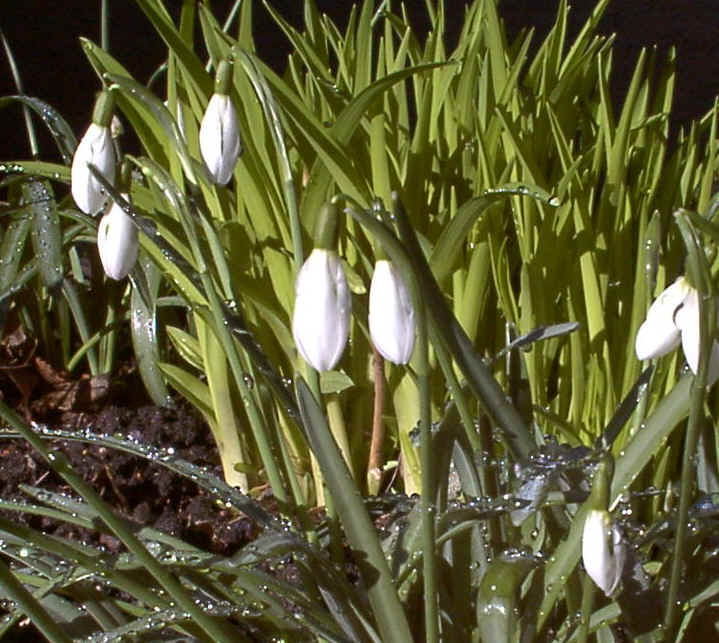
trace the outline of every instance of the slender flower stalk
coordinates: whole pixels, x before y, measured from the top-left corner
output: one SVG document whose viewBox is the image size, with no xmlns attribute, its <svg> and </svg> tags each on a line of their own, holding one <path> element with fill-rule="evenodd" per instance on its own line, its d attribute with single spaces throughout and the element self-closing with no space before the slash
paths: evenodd
<svg viewBox="0 0 719 643">
<path fill-rule="evenodd" d="M 407 364 L 411 357 L 415 341 L 415 315 L 408 289 L 399 273 L 388 259 L 381 259 L 376 263 L 370 287 L 369 300 L 369 328 L 372 342 L 382 356 L 393 363 L 400 364 Z"/>
<path fill-rule="evenodd" d="M 229 94 L 231 75 L 231 67 L 227 61 L 222 61 L 218 69 L 215 92 L 211 97 L 203 117 L 199 132 L 199 144 L 202 157 L 214 182 L 225 186 L 230 181 L 241 150 L 237 115 Z"/>
<path fill-rule="evenodd" d="M 115 280 L 120 280 L 126 277 L 135 265 L 138 256 L 139 248 L 138 230 L 128 215 L 114 201 L 107 212 L 102 218 L 99 225 L 97 241 L 100 258 L 107 276 Z M 128 199 L 127 194 L 123 194 L 124 199 Z"/>
<path fill-rule="evenodd" d="M 635 348 L 637 356 L 640 360 L 651 359 L 664 355 L 681 345 L 688 364 L 694 374 L 698 371 L 700 345 L 699 294 L 684 277 L 679 277 L 676 281 L 664 290 L 649 308 L 646 319 L 640 327 L 635 340 Z M 707 385 L 712 386 L 719 378 L 719 344 L 713 340 L 707 375 Z"/>
<path fill-rule="evenodd" d="M 88 166 L 93 164 L 110 183 L 115 182 L 116 159 L 110 126 L 112 118 L 112 99 L 109 92 L 103 92 L 97 100 L 93 114 L 93 120 L 78 145 L 73 158 L 71 170 L 71 191 L 74 199 L 79 208 L 87 214 L 93 215 L 103 209 L 107 196 L 98 181 L 92 174 Z"/>
</svg>

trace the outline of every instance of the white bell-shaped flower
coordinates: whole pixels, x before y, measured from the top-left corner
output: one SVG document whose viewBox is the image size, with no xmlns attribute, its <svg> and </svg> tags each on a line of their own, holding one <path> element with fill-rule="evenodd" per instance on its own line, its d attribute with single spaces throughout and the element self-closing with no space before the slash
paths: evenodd
<svg viewBox="0 0 719 643">
<path fill-rule="evenodd" d="M 602 589 L 607 596 L 612 596 L 618 587 L 621 579 L 626 555 L 626 550 L 619 531 L 606 510 L 594 510 L 590 511 L 584 524 L 582 543 L 582 555 L 584 568 L 594 583 Z"/>
<path fill-rule="evenodd" d="M 114 183 L 116 161 L 110 128 L 92 122 L 77 147 L 73 159 L 71 170 L 71 191 L 74 199 L 79 208 L 87 214 L 93 215 L 103 209 L 107 196 L 101 185 L 90 171 L 88 164 L 93 164 L 110 183 Z"/>
<path fill-rule="evenodd" d="M 338 362 L 348 339 L 351 311 L 351 296 L 341 262 L 335 251 L 319 248 L 315 248 L 301 268 L 296 280 L 296 296 L 293 317 L 293 337 L 300 354 L 312 367 L 319 371 L 331 370 Z"/>
<path fill-rule="evenodd" d="M 229 96 L 216 93 L 211 97 L 201 123 L 199 134 L 199 142 L 201 154 L 209 172 L 215 182 L 222 185 L 227 184 L 231 178 L 240 152 L 241 147 L 237 117 L 235 109 Z"/>
<path fill-rule="evenodd" d="M 377 261 L 371 282 L 369 296 L 369 329 L 372 342 L 382 356 L 395 364 L 406 364 L 410 360 L 415 340 L 415 315 L 410 294 L 402 278 L 390 260 L 382 259 Z"/>
<path fill-rule="evenodd" d="M 134 266 L 137 260 L 139 249 L 138 231 L 131 219 L 114 201 L 108 211 L 102 218 L 98 227 L 97 244 L 100 257 L 106 275 L 115 280 L 120 280 L 126 277 Z M 127 200 L 127 194 L 121 195 Z"/>
<path fill-rule="evenodd" d="M 665 289 L 650 306 L 645 320 L 639 328 L 635 342 L 635 348 L 638 359 L 644 360 L 662 356 L 674 349 L 681 343 L 686 360 L 693 373 L 698 371 L 700 339 L 699 294 L 684 277 L 679 277 L 675 282 Z M 707 385 L 713 385 L 719 378 L 719 344 L 713 340 L 707 376 Z"/>
</svg>

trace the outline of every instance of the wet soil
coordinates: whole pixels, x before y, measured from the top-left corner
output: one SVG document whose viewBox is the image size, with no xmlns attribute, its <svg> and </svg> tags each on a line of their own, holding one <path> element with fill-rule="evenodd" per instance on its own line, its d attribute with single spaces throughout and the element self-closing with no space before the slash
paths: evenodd
<svg viewBox="0 0 719 643">
<path fill-rule="evenodd" d="M 72 465 L 118 513 L 138 526 L 150 526 L 214 553 L 226 555 L 234 552 L 255 536 L 255 525 L 250 519 L 231 514 L 192 481 L 146 459 L 105 447 L 58 439 L 53 446 L 66 454 Z M 209 429 L 186 404 L 178 400 L 173 409 L 147 405 L 131 408 L 109 405 L 94 413 L 65 413 L 51 425 L 56 428 L 89 429 L 97 433 L 114 435 L 121 434 L 133 440 L 161 447 L 172 447 L 178 457 L 209 470 L 221 477 L 222 473 L 216 448 Z M 20 485 L 40 486 L 46 490 L 73 495 L 72 491 L 60 477 L 49 469 L 41 457 L 22 439 L 0 440 L 0 497 L 4 499 L 28 500 L 20 490 Z M 51 534 L 103 546 L 111 552 L 120 551 L 122 544 L 111 536 L 89 532 L 82 528 L 59 523 L 44 517 L 5 512 L 12 520 Z"/>
<path fill-rule="evenodd" d="M 151 527 L 179 538 L 206 551 L 222 555 L 231 555 L 258 535 L 258 527 L 250 518 L 227 509 L 191 480 L 146 459 L 106 447 L 69 440 L 54 440 L 52 446 L 66 454 L 73 467 L 117 513 L 139 527 Z M 22 377 L 15 370 L 11 379 L 7 370 L 0 369 L 0 398 L 28 420 L 44 423 L 50 427 L 74 430 L 90 429 L 97 434 L 121 435 L 138 442 L 163 448 L 172 447 L 177 456 L 222 477 L 219 456 L 209 428 L 192 408 L 179 397 L 168 407 L 153 406 L 146 398 L 140 380 L 129 365 L 107 385 L 99 399 L 90 400 L 88 396 L 74 395 L 71 402 L 58 398 L 59 380 L 53 386 L 41 377 L 30 377 L 39 370 L 30 363 Z M 6 501 L 35 502 L 20 490 L 25 485 L 75 497 L 72 490 L 45 462 L 23 438 L 4 439 L 0 438 L 0 498 Z M 48 518 L 15 511 L 0 511 L 1 517 L 48 534 L 102 548 L 111 553 L 124 551 L 122 543 L 112 536 Z M 45 640 L 26 621 L 3 637 L 3 641 L 22 641 L 26 643 Z M 63 392 L 90 387 L 91 379 L 86 375 L 74 380 L 65 380 Z M 24 390 L 17 383 L 33 380 L 34 386 Z M 261 502 L 272 511 L 272 497 L 266 497 Z"/>
</svg>

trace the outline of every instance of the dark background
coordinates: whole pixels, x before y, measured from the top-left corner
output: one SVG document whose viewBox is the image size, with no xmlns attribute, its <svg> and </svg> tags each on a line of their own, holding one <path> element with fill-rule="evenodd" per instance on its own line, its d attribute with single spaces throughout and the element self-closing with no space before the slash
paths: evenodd
<svg viewBox="0 0 719 643">
<path fill-rule="evenodd" d="M 716 52 L 719 41 L 719 0 L 612 0 L 599 28 L 605 34 L 616 33 L 612 94 L 617 100 L 621 97 L 642 47 L 657 45 L 664 55 L 673 43 L 678 49 L 678 78 L 673 117 L 674 129 L 707 112 L 719 90 L 719 57 Z M 82 35 L 99 42 L 99 0 L 0 0 L 0 24 L 14 51 L 28 95 L 39 97 L 59 109 L 79 136 L 84 130 L 90 118 L 94 94 L 100 86 L 79 46 L 78 37 Z M 110 52 L 143 83 L 164 58 L 163 43 L 140 10 L 131 0 L 110 1 L 111 21 Z M 537 32 L 533 41 L 536 46 L 554 22 L 557 1 L 500 0 L 499 7 L 511 38 L 523 27 L 534 26 Z M 275 26 L 259 0 L 254 1 L 255 32 L 261 57 L 281 72 L 289 49 L 286 39 Z M 29 154 L 20 108 L 13 106 L 0 111 L 0 160 L 27 158 Z M 446 0 L 449 27 L 448 36 L 452 48 L 467 4 L 466 0 Z M 571 37 L 575 34 L 596 4 L 595 0 L 574 0 L 571 4 Z M 302 0 L 271 0 L 287 20 L 301 28 Z M 351 2 L 317 0 L 318 7 L 344 26 Z M 406 4 L 416 28 L 427 30 L 425 0 L 408 0 Z M 7 61 L 0 54 L 0 95 L 15 93 Z M 48 159 L 56 158 L 54 145 L 43 132 L 41 139 L 41 157 Z M 232 0 L 212 0 L 214 14 L 223 19 L 232 4 Z M 180 1 L 166 0 L 167 6 L 177 13 Z"/>
</svg>

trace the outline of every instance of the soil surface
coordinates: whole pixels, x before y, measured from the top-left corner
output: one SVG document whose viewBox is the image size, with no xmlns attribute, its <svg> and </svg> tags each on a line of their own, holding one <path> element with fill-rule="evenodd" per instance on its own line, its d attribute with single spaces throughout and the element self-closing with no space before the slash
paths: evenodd
<svg viewBox="0 0 719 643">
<path fill-rule="evenodd" d="M 176 456 L 222 477 L 219 455 L 211 433 L 206 424 L 188 404 L 179 398 L 169 407 L 152 406 L 145 397 L 140 380 L 129 367 L 126 372 L 100 388 L 103 392 L 99 399 L 92 399 L 76 390 L 99 388 L 91 377 L 82 376 L 76 380 L 64 379 L 64 389 L 57 381 L 51 385 L 41 377 L 29 393 L 22 394 L 7 372 L 0 371 L 0 396 L 29 420 L 46 424 L 50 427 L 75 430 L 90 429 L 96 434 L 120 435 L 141 443 L 163 448 L 173 447 Z M 119 514 L 139 525 L 153 527 L 211 552 L 224 555 L 231 554 L 255 536 L 255 525 L 250 519 L 231 514 L 192 481 L 146 459 L 106 447 L 74 441 L 56 440 L 53 446 L 66 453 L 72 465 Z M 0 439 L 0 499 L 29 500 L 18 487 L 23 484 L 72 495 L 72 491 L 24 439 Z M 57 523 L 46 518 L 5 512 L 6 516 L 45 532 L 104 546 L 113 552 L 123 546 L 112 537 L 104 535 L 98 542 L 98 536 L 81 528 Z M 66 401 L 72 388 L 76 389 L 72 403 Z"/>
<path fill-rule="evenodd" d="M 12 364 L 6 352 L 0 371 L 0 399 L 30 420 L 43 423 L 52 428 L 89 429 L 98 434 L 121 435 L 138 442 L 164 448 L 172 447 L 177 456 L 222 477 L 219 456 L 209 428 L 191 407 L 179 398 L 168 408 L 153 406 L 146 398 L 141 382 L 129 365 L 111 380 L 82 375 L 75 379 L 53 371 L 42 359 L 34 357 L 23 364 Z M 66 454 L 75 470 L 84 477 L 115 511 L 136 525 L 153 527 L 212 553 L 230 555 L 257 536 L 258 528 L 251 519 L 226 509 L 192 481 L 144 458 L 101 446 L 66 440 L 55 440 L 52 445 Z M 44 461 L 24 439 L 0 439 L 0 499 L 35 503 L 21 491 L 20 484 L 75 497 L 72 490 Z M 0 511 L 0 516 L 49 534 L 103 548 L 111 554 L 125 550 L 115 537 L 43 517 L 12 511 Z M 25 622 L 6 635 L 2 641 L 44 641 L 43 637 Z M 260 502 L 272 511 L 272 500 L 269 496 Z M 0 346 L 0 351 L 8 348 L 7 335 Z"/>
</svg>

